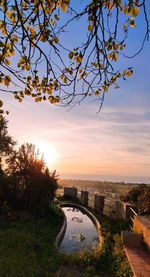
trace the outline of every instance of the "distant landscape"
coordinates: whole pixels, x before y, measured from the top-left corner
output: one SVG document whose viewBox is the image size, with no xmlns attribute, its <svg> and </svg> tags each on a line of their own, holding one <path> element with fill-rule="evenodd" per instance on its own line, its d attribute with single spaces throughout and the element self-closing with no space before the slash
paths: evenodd
<svg viewBox="0 0 150 277">
<path fill-rule="evenodd" d="M 59 185 L 63 187 L 73 187 L 73 186 L 79 189 L 86 190 L 87 190 L 90 192 L 98 192 L 107 195 L 114 193 L 119 195 L 124 194 L 125 194 L 131 190 L 132 188 L 137 187 L 144 184 L 134 183 L 117 182 L 101 181 L 82 180 L 68 179 L 60 179 L 59 181 Z"/>
</svg>

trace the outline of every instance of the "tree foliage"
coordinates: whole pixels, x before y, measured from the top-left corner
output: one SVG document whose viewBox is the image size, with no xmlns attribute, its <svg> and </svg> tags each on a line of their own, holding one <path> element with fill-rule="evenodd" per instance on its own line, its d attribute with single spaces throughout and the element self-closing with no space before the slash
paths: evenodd
<svg viewBox="0 0 150 277">
<path fill-rule="evenodd" d="M 45 164 L 44 160 L 41 158 L 39 158 L 39 153 L 33 144 L 26 143 L 26 144 L 21 145 L 19 149 L 13 151 L 7 160 L 8 167 L 7 172 L 11 178 L 12 187 L 15 192 L 16 199 L 14 204 L 15 208 L 24 209 L 31 211 L 35 216 L 44 216 L 49 209 L 50 204 L 55 194 L 57 187 L 57 177 L 55 171 L 51 174 Z"/>
<path fill-rule="evenodd" d="M 144 215 L 149 214 L 150 214 L 150 186 L 142 185 L 136 188 L 133 188 L 127 195 L 122 197 L 122 200 L 125 201 L 129 202 L 133 204 L 137 210 L 138 214 Z"/>
<path fill-rule="evenodd" d="M 32 96 L 36 102 L 47 100 L 51 103 L 65 105 L 73 105 L 82 101 L 89 96 L 94 96 L 100 103 L 100 108 L 103 102 L 105 94 L 111 86 L 118 89 L 118 79 L 125 79 L 133 75 L 133 68 L 128 68 L 118 69 L 117 66 L 120 56 L 125 56 L 126 42 L 129 31 L 136 26 L 136 17 L 141 13 L 146 26 L 141 47 L 136 55 L 142 50 L 145 42 L 149 35 L 149 21 L 146 4 L 146 0 L 92 0 L 82 1 L 58 0 L 14 0 L 10 1 L 6 0 L 0 0 L 0 7 L 1 14 L 0 29 L 0 81 L 4 87 L 0 91 L 11 91 L 16 99 L 21 103 L 25 96 Z M 66 38 L 66 34 L 70 29 L 72 31 L 74 25 L 83 29 L 83 35 L 81 39 L 77 39 L 76 45 L 72 47 Z M 0 106 L 2 106 L 2 101 L 0 101 Z"/>
<path fill-rule="evenodd" d="M 25 210 L 31 213 L 37 217 L 42 217 L 47 215 L 49 211 L 50 205 L 54 197 L 57 186 L 57 182 L 58 176 L 56 175 L 56 171 L 50 173 L 45 163 L 38 150 L 36 150 L 35 145 L 27 143 L 20 146 L 19 149 L 15 148 L 16 144 L 13 140 L 8 134 L 7 127 L 7 122 L 4 117 L 0 121 L 0 155 L 5 158 L 5 170 L 1 169 L 3 168 L 0 162 L 0 214 L 7 214 L 13 212 L 11 211 Z"/>
<path fill-rule="evenodd" d="M 7 120 L 3 117 L 1 117 L 0 120 L 0 157 L 2 157 L 2 156 L 10 154 L 10 153 L 12 149 L 15 144 L 15 142 L 12 138 L 12 137 L 8 135 L 8 133 Z"/>
<path fill-rule="evenodd" d="M 44 160 L 39 158 L 39 153 L 40 152 L 36 151 L 35 145 L 27 143 L 22 145 L 21 145 L 18 150 L 14 150 L 9 156 L 7 160 L 8 170 L 7 168 L 7 173 L 14 176 L 14 179 L 16 179 L 18 183 L 18 186 L 25 187 L 25 185 L 28 180 L 29 176 L 37 173 L 37 172 L 41 172 L 45 169 L 45 165 Z"/>
</svg>

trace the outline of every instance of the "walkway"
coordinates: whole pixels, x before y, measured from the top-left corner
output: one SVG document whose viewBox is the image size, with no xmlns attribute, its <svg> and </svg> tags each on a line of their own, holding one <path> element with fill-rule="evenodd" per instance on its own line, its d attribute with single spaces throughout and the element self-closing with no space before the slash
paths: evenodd
<svg viewBox="0 0 150 277">
<path fill-rule="evenodd" d="M 134 276 L 135 277 L 150 277 L 150 257 L 149 253 L 145 250 L 144 249 L 142 243 L 142 236 L 138 234 L 132 232 L 124 231 L 126 232 L 122 232 L 123 241 L 125 249 L 126 254 L 132 269 Z"/>
</svg>

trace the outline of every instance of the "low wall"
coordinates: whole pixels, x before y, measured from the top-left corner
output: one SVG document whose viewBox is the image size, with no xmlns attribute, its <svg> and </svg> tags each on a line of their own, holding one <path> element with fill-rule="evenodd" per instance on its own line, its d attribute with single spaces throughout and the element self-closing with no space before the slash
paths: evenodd
<svg viewBox="0 0 150 277">
<path fill-rule="evenodd" d="M 105 204 L 105 197 L 104 195 L 96 194 L 92 194 L 87 191 L 80 191 L 76 189 L 78 188 L 72 187 L 64 187 L 64 192 L 63 196 L 66 197 L 66 200 L 69 200 L 69 198 L 76 201 L 77 200 L 84 206 L 88 206 L 94 209 L 94 211 L 100 214 L 103 214 L 103 212 Z M 91 200 L 91 195 L 93 196 Z"/>
<path fill-rule="evenodd" d="M 130 219 L 131 214 L 130 210 L 131 209 L 129 208 L 134 206 L 130 203 L 125 202 L 121 201 L 117 200 L 119 201 L 116 201 L 116 218 L 124 218 L 122 219 L 127 220 L 129 221 Z"/>
<path fill-rule="evenodd" d="M 105 201 L 105 197 L 100 195 L 95 195 L 94 198 L 94 210 L 99 213 L 102 214 L 103 214 L 104 205 Z"/>
<path fill-rule="evenodd" d="M 59 248 L 60 245 L 62 240 L 63 240 L 67 225 L 67 219 L 65 214 L 62 209 L 61 210 L 60 206 L 57 207 L 62 211 L 60 212 L 63 212 L 63 218 L 64 216 L 63 224 L 59 233 L 56 238 L 55 243 L 55 247 L 58 248 Z"/>
<path fill-rule="evenodd" d="M 67 197 L 71 198 L 75 200 L 77 199 L 77 188 L 73 187 L 64 187 L 64 196 Z"/>
<path fill-rule="evenodd" d="M 87 191 L 81 191 L 81 197 L 80 201 L 82 205 L 87 206 L 88 206 L 88 204 L 89 192 Z"/>
<path fill-rule="evenodd" d="M 150 250 L 150 217 L 142 216 L 136 215 L 138 216 L 134 216 L 133 229 L 136 232 L 142 234 L 144 241 L 147 245 Z"/>
</svg>

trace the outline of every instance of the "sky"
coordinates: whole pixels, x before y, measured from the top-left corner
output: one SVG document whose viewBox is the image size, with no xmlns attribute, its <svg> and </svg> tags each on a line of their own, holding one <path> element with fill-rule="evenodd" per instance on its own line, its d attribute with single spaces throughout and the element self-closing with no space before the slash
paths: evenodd
<svg viewBox="0 0 150 277">
<path fill-rule="evenodd" d="M 30 142 L 35 144 L 44 155 L 46 161 L 51 171 L 55 169 L 61 178 L 120 181 L 139 182 L 150 182 L 150 79 L 150 69 L 149 65 L 150 57 L 150 42 L 147 42 L 142 52 L 134 59 L 122 60 L 122 65 L 134 67 L 134 76 L 126 81 L 120 81 L 120 89 L 116 91 L 111 90 L 106 94 L 104 104 L 100 113 L 97 113 L 98 109 L 98 103 L 88 101 L 71 109 L 54 106 L 49 103 L 35 103 L 29 99 L 25 99 L 24 103 L 19 103 L 9 94 L 2 94 L 2 98 L 5 106 L 10 113 L 7 117 L 9 134 L 17 141 L 19 145 L 25 142 Z M 140 17 L 136 31 L 129 39 L 130 49 L 136 49 L 140 39 L 143 26 Z M 77 30 L 75 35 L 79 35 L 79 30 Z"/>
</svg>

